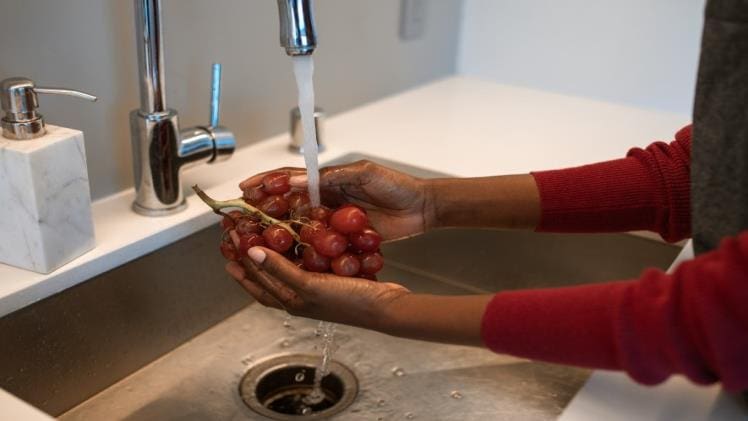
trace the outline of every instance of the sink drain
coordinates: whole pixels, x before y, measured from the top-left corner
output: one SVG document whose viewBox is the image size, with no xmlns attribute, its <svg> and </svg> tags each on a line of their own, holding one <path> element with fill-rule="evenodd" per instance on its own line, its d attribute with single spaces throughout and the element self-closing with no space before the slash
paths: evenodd
<svg viewBox="0 0 748 421">
<path fill-rule="evenodd" d="M 341 412 L 353 402 L 358 392 L 358 382 L 352 371 L 336 361 L 331 361 L 329 374 L 322 380 L 321 386 L 325 399 L 315 405 L 307 405 L 302 401 L 313 389 L 315 371 L 320 360 L 319 356 L 295 354 L 276 357 L 263 361 L 249 369 L 240 382 L 239 389 L 240 395 L 246 405 L 255 412 L 275 420 L 296 420 L 301 418 L 310 420 L 325 419 Z"/>
</svg>

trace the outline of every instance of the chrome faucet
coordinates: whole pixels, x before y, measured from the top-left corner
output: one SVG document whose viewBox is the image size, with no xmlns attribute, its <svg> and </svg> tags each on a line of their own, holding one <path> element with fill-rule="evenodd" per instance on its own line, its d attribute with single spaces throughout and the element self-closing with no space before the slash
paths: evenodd
<svg viewBox="0 0 748 421">
<path fill-rule="evenodd" d="M 181 169 L 201 163 L 214 163 L 229 159 L 235 148 L 235 136 L 226 128 L 218 125 L 221 67 L 217 63 L 213 65 L 210 114 L 210 125 L 179 130 L 177 111 L 166 107 L 162 30 L 161 0 L 134 0 L 135 7 L 136 37 L 140 86 L 140 108 L 132 111 L 130 115 L 132 144 L 133 148 L 136 198 L 132 208 L 138 213 L 149 216 L 167 215 L 182 210 L 186 205 L 180 180 Z M 314 51 L 316 43 L 312 0 L 278 0 L 281 45 L 289 56 L 308 55 Z"/>
<path fill-rule="evenodd" d="M 280 23 L 280 41 L 281 45 L 289 56 L 308 55 L 312 54 L 316 46 L 316 34 L 313 13 L 313 7 L 312 0 L 278 0 L 279 15 Z"/>
<path fill-rule="evenodd" d="M 166 107 L 161 8 L 161 0 L 134 0 L 135 7 L 136 37 L 140 86 L 140 108 L 130 112 L 131 136 L 133 150 L 136 197 L 133 208 L 137 213 L 149 216 L 167 215 L 182 210 L 186 205 L 180 179 L 180 170 L 202 163 L 214 163 L 229 159 L 235 148 L 235 138 L 231 132 L 218 124 L 221 69 L 220 64 L 213 64 L 209 124 L 180 130 L 176 111 Z"/>
</svg>

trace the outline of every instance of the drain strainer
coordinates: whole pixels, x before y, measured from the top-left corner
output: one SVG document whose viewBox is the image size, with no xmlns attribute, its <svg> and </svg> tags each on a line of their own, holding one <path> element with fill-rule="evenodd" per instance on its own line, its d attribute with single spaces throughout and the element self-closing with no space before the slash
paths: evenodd
<svg viewBox="0 0 748 421">
<path fill-rule="evenodd" d="M 305 404 L 304 399 L 313 389 L 315 371 L 320 360 L 319 356 L 295 354 L 281 356 L 265 360 L 250 368 L 241 380 L 239 387 L 240 396 L 248 407 L 259 414 L 275 420 L 297 420 L 302 418 L 308 420 L 325 419 L 341 412 L 353 402 L 358 392 L 358 382 L 352 371 L 337 361 L 331 361 L 329 373 L 322 381 L 321 386 L 325 398 L 320 402 L 312 405 Z"/>
</svg>

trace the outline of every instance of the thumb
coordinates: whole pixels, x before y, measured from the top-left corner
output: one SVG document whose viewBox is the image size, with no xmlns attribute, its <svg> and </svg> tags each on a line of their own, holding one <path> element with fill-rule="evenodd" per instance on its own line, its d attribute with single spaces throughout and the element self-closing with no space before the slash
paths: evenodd
<svg viewBox="0 0 748 421">
<path fill-rule="evenodd" d="M 294 289 L 301 287 L 304 283 L 305 273 L 297 266 L 292 262 L 280 254 L 268 248 L 259 247 L 252 247 L 248 252 L 248 256 L 255 264 L 259 270 L 263 271 Z"/>
</svg>

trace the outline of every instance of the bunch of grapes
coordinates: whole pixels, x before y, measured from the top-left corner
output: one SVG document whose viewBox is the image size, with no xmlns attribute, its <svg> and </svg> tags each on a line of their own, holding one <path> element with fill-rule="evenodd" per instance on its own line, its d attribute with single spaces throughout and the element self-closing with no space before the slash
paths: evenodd
<svg viewBox="0 0 748 421">
<path fill-rule="evenodd" d="M 282 254 L 302 269 L 313 272 L 331 272 L 341 276 L 355 277 L 376 280 L 376 273 L 380 271 L 384 262 L 379 248 L 382 238 L 370 225 L 365 210 L 353 204 L 345 204 L 336 209 L 324 206 L 312 207 L 307 192 L 291 191 L 288 174 L 277 172 L 264 176 L 261 184 L 244 192 L 243 200 L 248 206 L 242 210 L 233 210 L 225 215 L 221 223 L 224 233 L 220 246 L 221 252 L 226 259 L 237 261 L 252 247 L 263 246 Z M 235 247 L 227 232 L 234 229 L 239 238 L 239 248 Z"/>
</svg>

